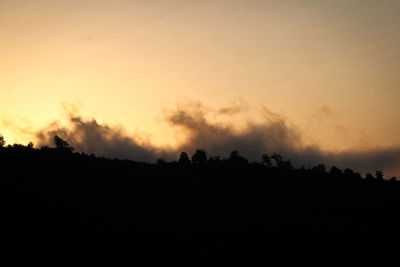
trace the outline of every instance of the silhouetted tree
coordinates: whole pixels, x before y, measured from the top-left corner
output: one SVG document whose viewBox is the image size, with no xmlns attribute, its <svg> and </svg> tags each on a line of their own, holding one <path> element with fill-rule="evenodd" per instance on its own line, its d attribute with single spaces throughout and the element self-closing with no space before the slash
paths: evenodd
<svg viewBox="0 0 400 267">
<path fill-rule="evenodd" d="M 344 175 L 349 176 L 353 176 L 354 175 L 354 171 L 352 169 L 346 168 L 344 171 Z"/>
<path fill-rule="evenodd" d="M 271 157 L 275 161 L 276 165 L 278 168 L 282 167 L 282 156 L 280 154 L 274 153 L 273 154 Z"/>
<path fill-rule="evenodd" d="M 4 139 L 3 135 L 0 134 L 0 147 L 3 147 L 5 144 L 6 143 Z"/>
<path fill-rule="evenodd" d="M 72 146 L 71 148 L 67 141 L 64 140 L 56 135 L 54 138 L 54 143 L 56 147 L 56 149 L 63 151 L 65 151 L 72 152 L 73 150 Z"/>
<path fill-rule="evenodd" d="M 164 159 L 160 158 L 156 160 L 157 164 L 160 165 L 165 165 L 167 163 Z"/>
<path fill-rule="evenodd" d="M 268 167 L 268 168 L 272 167 L 272 163 L 270 158 L 267 154 L 263 154 L 261 158 L 261 160 L 262 164 Z"/>
<path fill-rule="evenodd" d="M 294 169 L 293 165 L 291 161 L 287 160 L 288 161 L 283 161 L 282 163 L 282 167 L 286 169 L 290 169 L 290 170 Z"/>
<path fill-rule="evenodd" d="M 313 170 L 318 172 L 321 173 L 326 173 L 326 168 L 324 164 L 319 164 L 319 165 L 313 168 Z"/>
<path fill-rule="evenodd" d="M 376 171 L 375 178 L 376 176 L 377 181 L 382 182 L 385 180 L 383 178 L 384 176 L 382 171 Z"/>
<path fill-rule="evenodd" d="M 339 176 L 343 174 L 341 170 L 335 166 L 332 166 L 330 172 L 330 174 L 335 176 Z"/>
<path fill-rule="evenodd" d="M 354 178 L 358 179 L 362 179 L 361 174 L 358 172 L 354 172 L 353 177 Z"/>
<path fill-rule="evenodd" d="M 205 164 L 207 161 L 207 152 L 205 150 L 199 149 L 192 155 L 192 160 L 193 164 L 198 164 L 196 165 Z"/>
<path fill-rule="evenodd" d="M 213 156 L 209 158 L 208 161 L 209 163 L 214 164 L 219 164 L 221 163 L 221 159 L 220 156 Z"/>
<path fill-rule="evenodd" d="M 181 165 L 186 166 L 191 164 L 190 158 L 189 157 L 187 153 L 185 152 L 181 152 L 178 162 Z"/>
<path fill-rule="evenodd" d="M 235 150 L 231 152 L 228 161 L 233 164 L 238 165 L 244 165 L 248 164 L 248 160 L 241 156 L 237 150 Z"/>
<path fill-rule="evenodd" d="M 236 150 L 235 150 L 230 153 L 230 157 L 231 159 L 239 157 L 239 152 Z"/>
<path fill-rule="evenodd" d="M 270 157 L 276 162 L 276 166 L 279 168 L 289 169 L 293 169 L 293 166 L 291 161 L 284 161 L 281 155 L 276 153 L 272 153 L 274 154 Z"/>
<path fill-rule="evenodd" d="M 366 175 L 366 180 L 369 181 L 374 181 L 375 179 L 375 178 L 372 174 L 368 173 Z"/>
</svg>

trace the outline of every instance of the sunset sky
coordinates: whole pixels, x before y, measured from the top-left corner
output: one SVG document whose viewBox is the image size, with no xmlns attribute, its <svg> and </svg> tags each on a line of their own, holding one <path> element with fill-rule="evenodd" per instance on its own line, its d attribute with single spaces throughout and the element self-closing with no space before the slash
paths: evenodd
<svg viewBox="0 0 400 267">
<path fill-rule="evenodd" d="M 0 0 L 0 131 L 9 143 L 27 143 L 34 137 L 33 133 L 62 118 L 66 106 L 74 105 L 84 118 L 95 118 L 98 122 L 125 129 L 127 135 L 145 136 L 152 143 L 159 146 L 175 144 L 175 135 L 164 120 L 165 112 L 177 105 L 191 105 L 198 102 L 210 112 L 209 121 L 246 126 L 247 121 L 261 120 L 265 109 L 277 114 L 300 132 L 304 143 L 332 152 L 400 147 L 400 15 L 400 0 L 337 0 L 333 1 L 309 0 L 157 0 Z M 217 115 L 212 110 L 220 110 L 225 107 L 242 107 L 240 114 Z"/>
</svg>

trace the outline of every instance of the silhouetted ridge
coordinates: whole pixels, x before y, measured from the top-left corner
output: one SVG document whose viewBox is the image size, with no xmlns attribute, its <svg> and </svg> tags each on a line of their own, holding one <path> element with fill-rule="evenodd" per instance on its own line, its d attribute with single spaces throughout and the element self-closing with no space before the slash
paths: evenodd
<svg viewBox="0 0 400 267">
<path fill-rule="evenodd" d="M 110 253 L 129 258 L 130 253 L 150 255 L 163 253 L 167 254 L 177 250 L 181 253 L 215 251 L 239 249 L 243 251 L 259 248 L 275 236 L 293 237 L 299 235 L 316 236 L 322 234 L 366 235 L 381 234 L 395 235 L 399 230 L 400 185 L 395 178 L 385 180 L 381 171 L 363 176 L 350 169 L 341 170 L 335 166 L 328 170 L 323 164 L 310 168 L 295 168 L 279 154 L 262 154 L 259 162 L 250 162 L 237 151 L 233 151 L 228 158 L 209 156 L 205 150 L 198 149 L 192 156 L 182 152 L 176 161 L 158 160 L 155 164 L 128 160 L 108 159 L 73 151 L 68 142 L 57 136 L 53 139 L 55 147 L 34 148 L 32 142 L 28 145 L 0 145 L 0 159 L 1 165 L 0 182 L 2 213 L 3 243 L 8 264 L 63 259 L 64 266 L 70 266 L 83 253 L 88 260 L 92 254 L 100 263 Z M 66 253 L 71 247 L 75 252 L 70 254 Z M 18 257 L 21 253 L 30 257 Z"/>
</svg>

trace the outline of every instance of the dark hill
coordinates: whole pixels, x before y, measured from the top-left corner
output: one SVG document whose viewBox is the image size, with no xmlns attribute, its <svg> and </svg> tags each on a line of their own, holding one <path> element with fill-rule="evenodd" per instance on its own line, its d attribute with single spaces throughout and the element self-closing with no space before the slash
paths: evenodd
<svg viewBox="0 0 400 267">
<path fill-rule="evenodd" d="M 160 160 L 155 164 L 101 158 L 80 153 L 73 153 L 67 144 L 62 143 L 56 148 L 35 149 L 31 146 L 16 145 L 0 148 L 1 241 L 3 246 L 4 266 L 23 264 L 31 266 L 43 266 L 44 264 L 74 266 L 83 259 L 92 262 L 102 262 L 135 261 L 137 254 L 151 259 L 180 254 L 206 254 L 210 252 L 257 251 L 276 240 L 295 240 L 295 237 L 310 238 L 321 236 L 368 236 L 381 235 L 394 236 L 399 230 L 400 184 L 395 179 L 384 180 L 381 173 L 365 178 L 349 169 L 342 171 L 334 167 L 328 172 L 323 165 L 308 169 L 294 169 L 288 161 L 284 161 L 277 153 L 272 156 L 274 165 L 266 154 L 261 163 L 250 163 L 234 151 L 229 159 L 207 158 L 205 151 L 199 150 L 190 158 L 183 152 L 179 161 L 167 162 Z"/>
</svg>

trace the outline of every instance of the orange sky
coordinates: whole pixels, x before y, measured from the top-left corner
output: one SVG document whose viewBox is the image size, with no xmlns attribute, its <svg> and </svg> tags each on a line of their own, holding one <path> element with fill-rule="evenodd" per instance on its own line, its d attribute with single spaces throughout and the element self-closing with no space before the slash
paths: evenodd
<svg viewBox="0 0 400 267">
<path fill-rule="evenodd" d="M 153 143 L 164 144 L 173 141 L 174 136 L 162 122 L 163 108 L 190 101 L 199 101 L 211 108 L 219 108 L 233 104 L 248 105 L 248 112 L 240 118 L 258 119 L 262 105 L 283 116 L 299 128 L 306 143 L 315 143 L 323 149 L 333 151 L 399 145 L 400 127 L 399 101 L 400 97 L 400 33 L 400 1 L 340 0 L 335 1 L 301 0 L 258 1 L 254 0 L 153 1 L 103 0 L 1 0 L 0 6 L 0 131 L 9 143 L 18 142 L 27 143 L 32 137 L 29 133 L 62 116 L 62 103 L 79 104 L 81 113 L 88 117 L 95 117 L 98 121 L 124 126 L 129 133 L 149 134 Z"/>
</svg>

